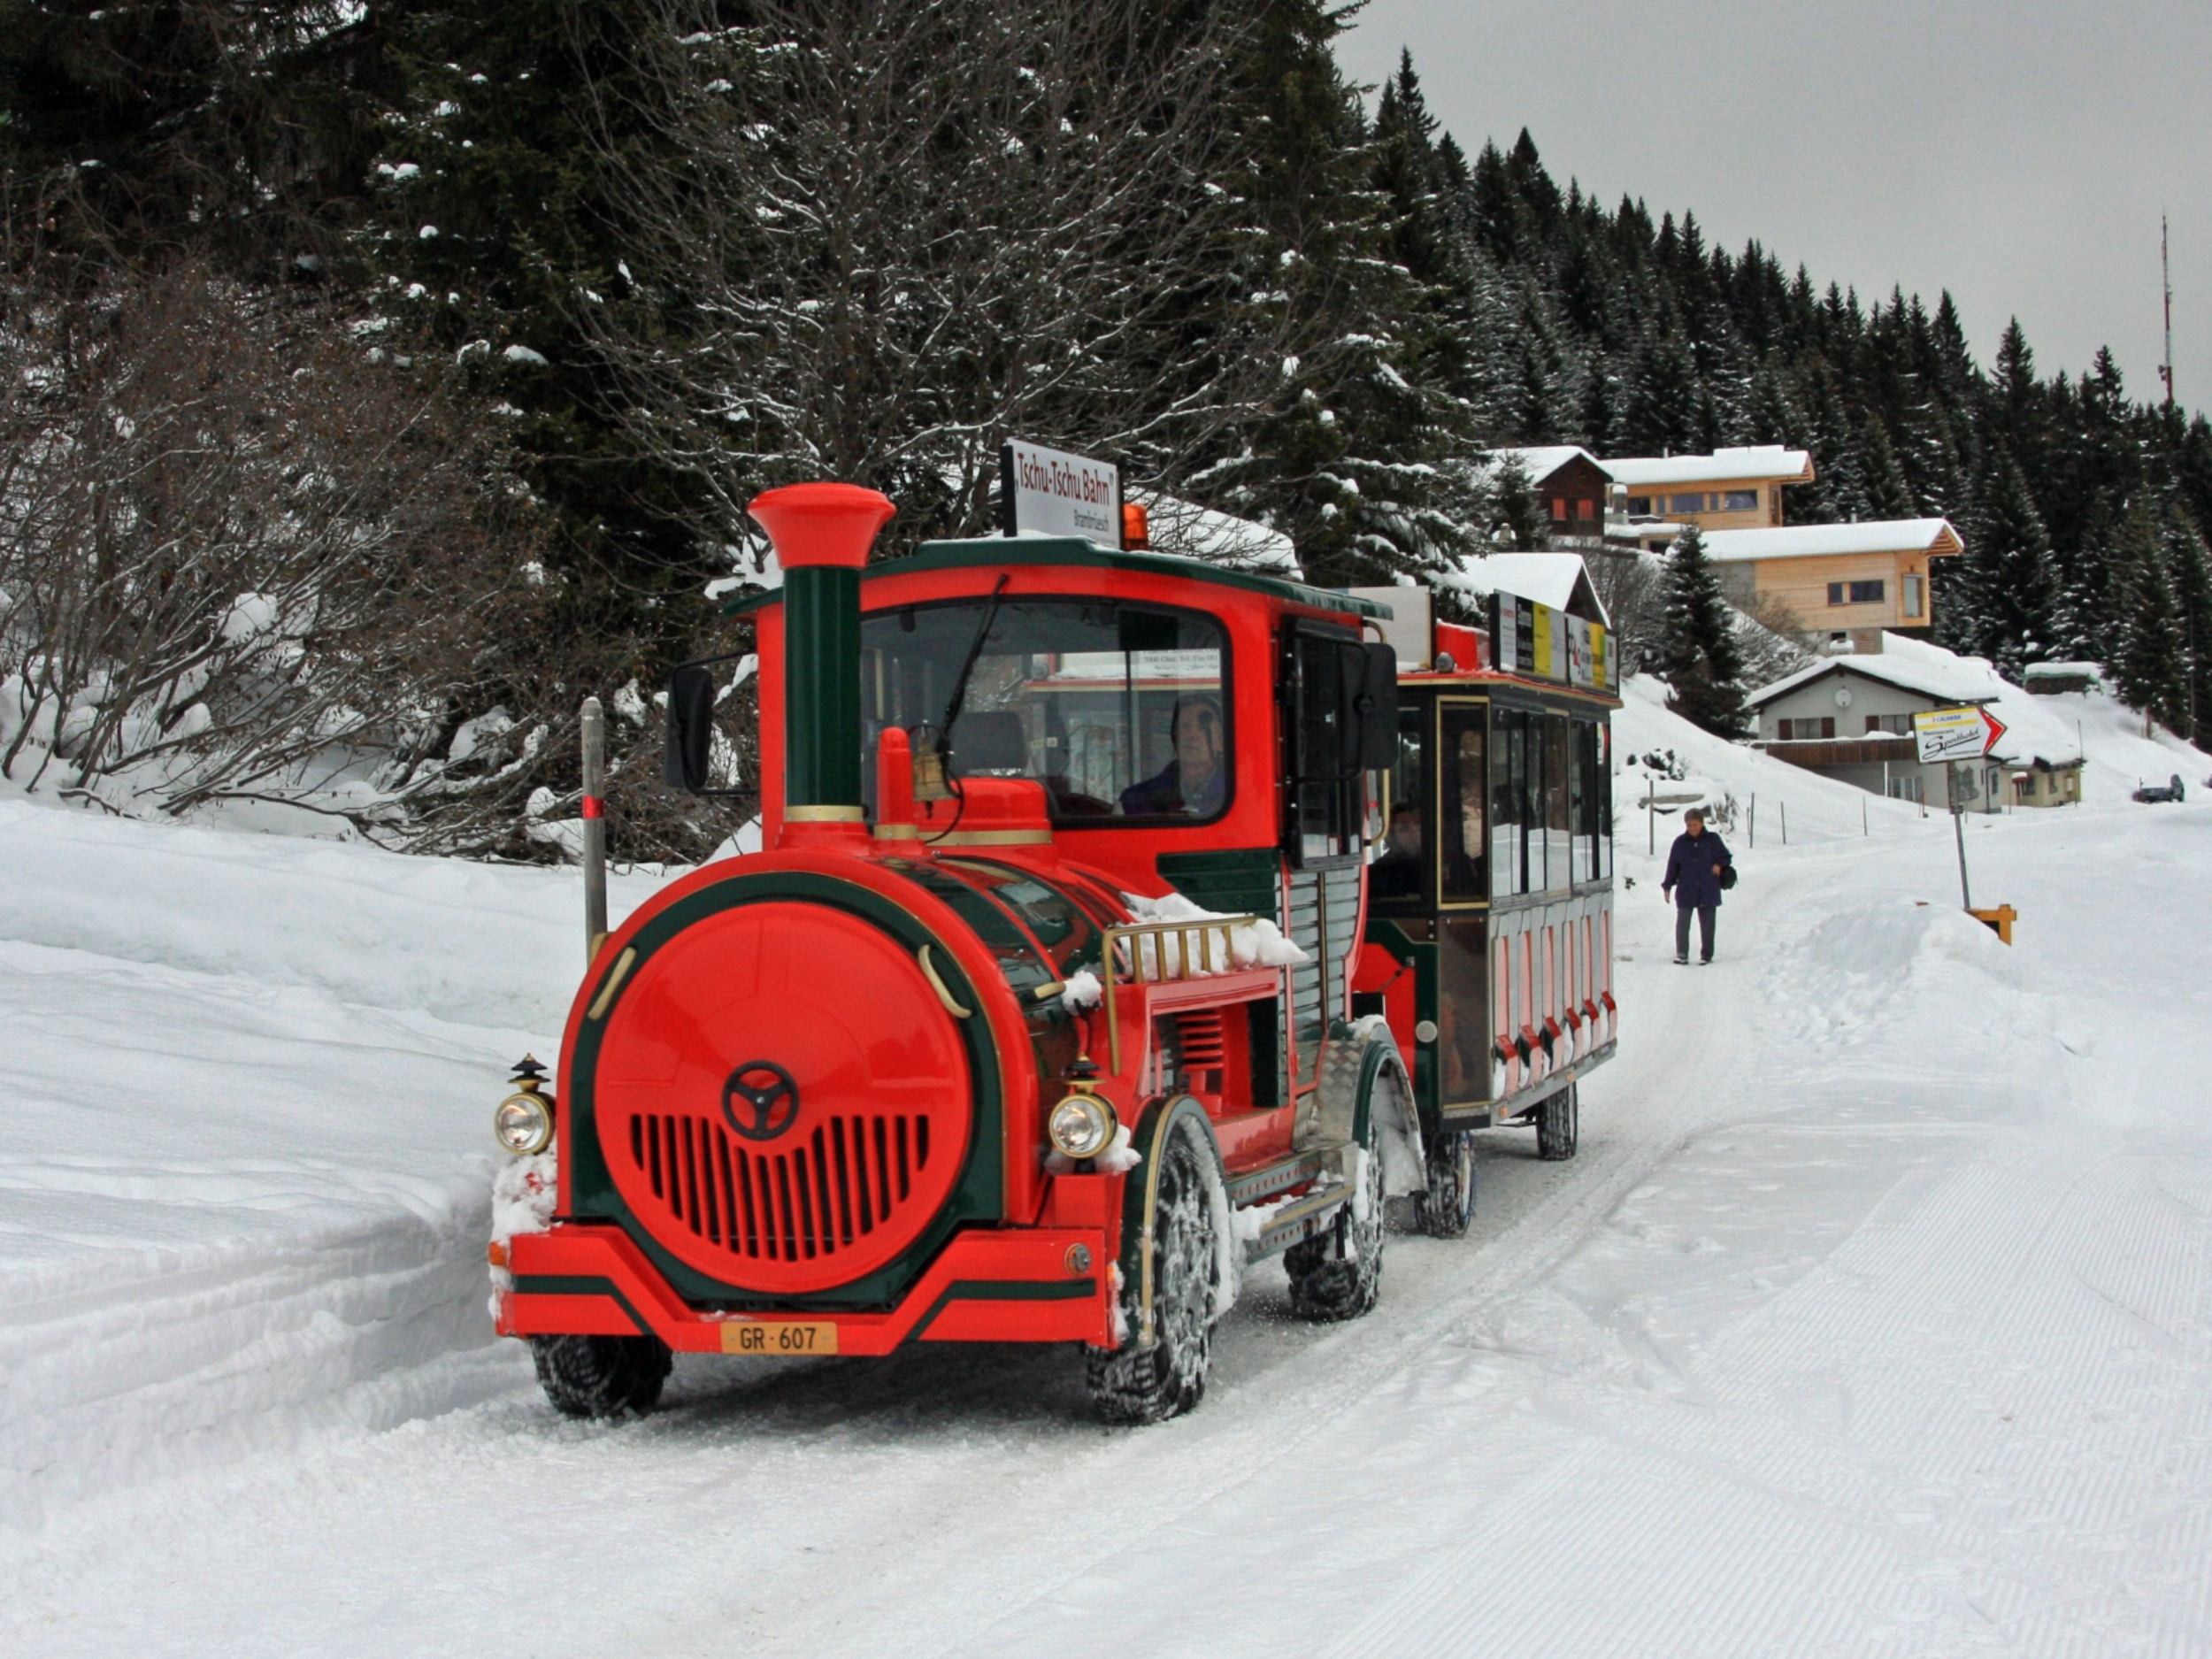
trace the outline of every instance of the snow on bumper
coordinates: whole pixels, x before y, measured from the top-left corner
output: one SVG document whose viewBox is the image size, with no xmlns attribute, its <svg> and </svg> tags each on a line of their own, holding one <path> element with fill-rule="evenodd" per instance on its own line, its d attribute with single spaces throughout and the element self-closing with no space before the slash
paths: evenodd
<svg viewBox="0 0 2212 1659">
<path fill-rule="evenodd" d="M 496 1326 L 502 1336 L 654 1334 L 678 1352 L 750 1352 L 742 1334 L 747 1325 L 800 1321 L 836 1325 L 838 1353 L 878 1356 L 911 1341 L 1082 1341 L 1103 1348 L 1113 1344 L 1110 1239 L 1106 1228 L 1059 1226 L 959 1232 L 895 1306 L 888 1310 L 788 1310 L 757 1316 L 694 1308 L 684 1302 L 621 1228 L 607 1223 L 569 1223 L 511 1238 L 504 1248 L 509 1282 L 496 1296 Z"/>
</svg>

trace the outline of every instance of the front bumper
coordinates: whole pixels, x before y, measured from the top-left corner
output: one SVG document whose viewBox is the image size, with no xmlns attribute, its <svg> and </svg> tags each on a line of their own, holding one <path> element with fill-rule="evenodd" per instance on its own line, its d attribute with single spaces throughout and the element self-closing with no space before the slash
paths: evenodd
<svg viewBox="0 0 2212 1659">
<path fill-rule="evenodd" d="M 895 1307 L 887 1311 L 785 1310 L 772 1314 L 730 1314 L 693 1308 L 680 1298 L 626 1233 L 610 1223 L 557 1223 L 549 1231 L 515 1235 L 504 1247 L 510 1281 L 497 1295 L 496 1329 L 502 1336 L 653 1334 L 678 1352 L 754 1352 L 741 1333 L 748 1324 L 828 1323 L 838 1326 L 838 1353 L 880 1356 L 912 1341 L 1079 1341 L 1112 1347 L 1110 1241 L 1106 1227 L 1070 1226 L 970 1230 L 957 1233 Z"/>
</svg>

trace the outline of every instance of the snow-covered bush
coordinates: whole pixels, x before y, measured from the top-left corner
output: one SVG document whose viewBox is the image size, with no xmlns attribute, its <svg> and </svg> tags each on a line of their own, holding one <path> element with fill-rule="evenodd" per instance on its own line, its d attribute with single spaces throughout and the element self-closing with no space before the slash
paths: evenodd
<svg viewBox="0 0 2212 1659">
<path fill-rule="evenodd" d="M 19 305 L 0 334 L 0 370 L 9 391 L 0 434 L 0 772 L 18 787 L 96 802 L 112 810 L 181 813 L 210 803 L 272 799 L 339 813 L 396 839 L 481 795 L 543 742 L 546 731 L 497 706 L 537 592 L 520 573 L 531 549 L 522 518 L 495 488 L 497 461 L 443 401 L 437 383 L 366 360 L 358 350 L 198 267 Z"/>
</svg>

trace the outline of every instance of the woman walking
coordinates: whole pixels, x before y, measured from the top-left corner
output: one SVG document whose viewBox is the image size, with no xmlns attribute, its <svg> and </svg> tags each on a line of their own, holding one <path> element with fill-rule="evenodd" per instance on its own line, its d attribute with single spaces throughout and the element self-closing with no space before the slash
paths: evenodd
<svg viewBox="0 0 2212 1659">
<path fill-rule="evenodd" d="M 1702 810 L 1694 806 L 1685 813 L 1686 829 L 1672 843 L 1662 887 L 1663 897 L 1671 897 L 1677 907 L 1675 960 L 1678 965 L 1687 964 L 1691 920 L 1694 910 L 1699 925 L 1701 965 L 1713 962 L 1716 915 L 1724 888 L 1733 884 L 1732 856 L 1717 834 L 1708 833 Z"/>
</svg>

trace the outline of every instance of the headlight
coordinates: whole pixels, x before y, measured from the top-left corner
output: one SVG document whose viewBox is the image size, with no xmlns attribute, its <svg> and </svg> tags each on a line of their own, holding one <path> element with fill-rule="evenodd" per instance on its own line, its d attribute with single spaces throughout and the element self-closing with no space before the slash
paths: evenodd
<svg viewBox="0 0 2212 1659">
<path fill-rule="evenodd" d="M 1105 1100 L 1088 1094 L 1072 1094 L 1062 1100 L 1048 1113 L 1048 1136 L 1055 1148 L 1070 1159 L 1083 1160 L 1097 1156 L 1110 1146 L 1118 1125 L 1111 1106 Z"/>
<path fill-rule="evenodd" d="M 548 1102 L 534 1094 L 521 1091 L 503 1100 L 495 1111 L 495 1135 L 504 1148 L 516 1156 L 527 1156 L 543 1151 L 553 1137 L 553 1123 Z"/>
</svg>

